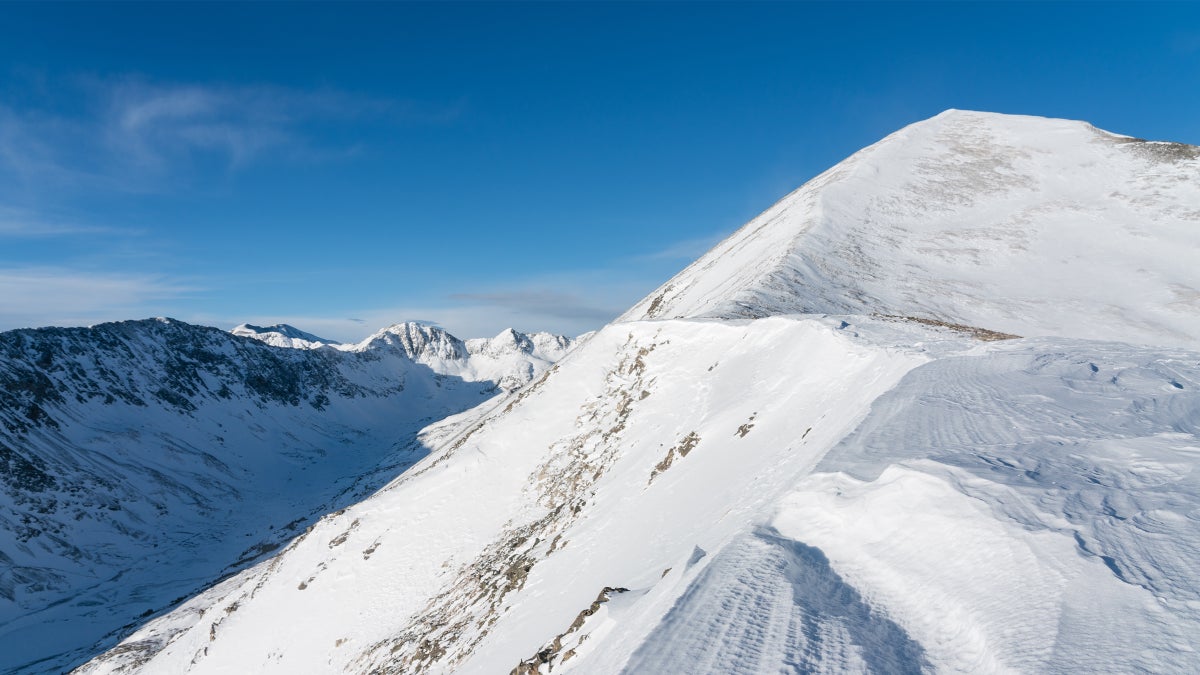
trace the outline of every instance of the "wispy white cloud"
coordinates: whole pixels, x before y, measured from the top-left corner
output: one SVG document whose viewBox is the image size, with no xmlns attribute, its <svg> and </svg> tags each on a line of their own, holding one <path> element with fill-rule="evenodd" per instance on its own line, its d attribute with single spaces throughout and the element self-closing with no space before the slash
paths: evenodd
<svg viewBox="0 0 1200 675">
<path fill-rule="evenodd" d="M 635 261 L 643 261 L 648 262 L 661 261 L 665 262 L 674 261 L 683 261 L 690 262 L 700 257 L 729 235 L 729 232 L 722 232 L 699 237 L 685 239 L 672 243 L 661 249 L 648 253 L 636 255 L 631 258 Z"/>
<path fill-rule="evenodd" d="M 111 211 L 95 213 L 100 225 L 69 214 L 91 212 L 78 205 L 96 195 L 167 194 L 206 188 L 253 164 L 273 162 L 311 163 L 347 157 L 361 149 L 348 131 L 360 124 L 440 124 L 452 121 L 460 108 L 380 99 L 329 89 L 301 89 L 267 85 L 177 84 L 124 77 L 35 83 L 23 92 L 8 86 L 0 93 L 0 299 L 0 329 L 36 325 L 76 325 L 162 313 L 175 314 L 195 285 L 173 278 L 156 256 L 163 239 L 138 230 L 102 223 L 119 219 Z M 61 251 L 42 246 L 32 240 L 63 238 Z M 41 257 L 36 261 L 25 257 L 35 249 Z"/>
<path fill-rule="evenodd" d="M 161 314 L 164 307 L 199 288 L 161 276 L 125 274 L 95 273 L 57 267 L 28 267 L 24 268 L 0 268 L 0 319 L 0 329 L 54 325 L 61 326 L 89 325 L 104 321 L 143 317 Z"/>
<path fill-rule="evenodd" d="M 303 91 L 270 86 L 236 86 L 154 85 L 136 81 L 127 81 L 100 89 L 107 108 L 98 120 L 104 133 L 103 141 L 113 156 L 126 158 L 137 165 L 160 170 L 207 152 L 225 161 L 228 168 L 237 169 L 270 155 L 310 159 L 319 155 L 336 154 L 343 149 L 324 146 L 305 132 L 308 125 L 331 121 L 347 121 L 388 112 L 389 103 L 333 91 Z"/>
<path fill-rule="evenodd" d="M 210 85 L 159 83 L 128 77 L 62 84 L 76 95 L 71 111 L 0 101 L 0 174 L 36 187 L 65 188 L 95 188 L 139 192 L 175 190 L 197 176 L 199 168 L 235 171 L 265 160 L 311 162 L 342 158 L 359 152 L 362 146 L 352 140 L 328 141 L 345 134 L 321 134 L 323 126 L 346 127 L 366 121 L 407 124 L 439 124 L 451 121 L 461 112 L 461 104 L 439 105 L 376 98 L 329 89 L 306 90 L 269 85 Z"/>
<path fill-rule="evenodd" d="M 0 206 L 0 238 L 42 238 L 76 236 L 110 236 L 115 235 L 132 236 L 142 233 L 137 230 L 84 224 L 54 217 L 48 217 L 31 210 Z"/>
<path fill-rule="evenodd" d="M 567 293 L 545 289 L 521 289 L 507 291 L 472 293 L 460 293 L 449 295 L 450 300 L 476 306 L 483 306 L 512 311 L 518 313 L 544 316 L 570 320 L 583 320 L 603 323 L 615 317 L 618 312 L 613 307 L 593 306 L 594 299 L 586 299 L 575 293 Z"/>
</svg>

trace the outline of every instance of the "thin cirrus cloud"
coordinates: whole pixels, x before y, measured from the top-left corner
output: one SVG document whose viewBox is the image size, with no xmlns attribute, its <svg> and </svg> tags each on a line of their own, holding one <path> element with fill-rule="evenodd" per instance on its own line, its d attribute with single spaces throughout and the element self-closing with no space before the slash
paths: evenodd
<svg viewBox="0 0 1200 675">
<path fill-rule="evenodd" d="M 46 217 L 32 210 L 12 208 L 0 206 L 0 238 L 27 239 L 79 236 L 130 236 L 142 234 L 141 230 L 84 224 L 53 217 Z"/>
<path fill-rule="evenodd" d="M 320 161 L 353 155 L 359 147 L 352 142 L 340 144 L 321 140 L 320 128 L 368 121 L 386 124 L 441 124 L 450 122 L 460 113 L 460 105 L 423 104 L 414 101 L 386 100 L 330 89 L 305 90 L 271 85 L 211 85 L 151 83 L 137 78 L 75 82 L 67 86 L 83 104 L 69 113 L 47 105 L 16 105 L 0 101 L 0 171 L 32 185 L 151 192 L 177 187 L 179 175 L 186 175 L 202 161 L 230 172 L 266 160 Z"/>
<path fill-rule="evenodd" d="M 507 318 L 527 324 L 555 326 L 554 331 L 575 334 L 595 329 L 619 316 L 650 291 L 664 282 L 684 265 L 697 259 L 728 236 L 727 232 L 676 241 L 658 250 L 613 261 L 608 265 L 588 270 L 576 270 L 569 274 L 527 279 L 520 285 L 450 294 L 445 298 L 460 309 L 468 308 L 480 316 L 494 317 L 490 325 L 495 326 Z M 453 306 L 431 315 L 441 317 Z"/>
<path fill-rule="evenodd" d="M 159 275 L 122 274 L 99 272 L 89 272 L 53 267 L 0 268 L 0 297 L 6 299 L 0 305 L 0 329 L 55 325 L 88 325 L 104 321 L 148 316 L 159 312 L 162 306 L 200 289 Z"/>
<path fill-rule="evenodd" d="M 469 304 L 489 306 L 512 310 L 524 314 L 572 320 L 583 320 L 605 322 L 612 319 L 619 313 L 616 308 L 597 306 L 590 301 L 574 294 L 543 290 L 519 290 L 483 293 L 457 293 L 449 296 L 450 300 Z"/>
<path fill-rule="evenodd" d="M 350 157 L 358 149 L 352 133 L 361 126 L 434 125 L 454 122 L 460 106 L 381 99 L 327 88 L 304 89 L 267 85 L 161 83 L 133 76 L 102 79 L 75 77 L 21 89 L 11 81 L 0 94 L 0 298 L 0 329 L 42 325 L 73 325 L 166 312 L 193 289 L 193 284 L 148 264 L 162 239 L 132 228 L 89 223 L 88 219 L 63 214 L 87 213 L 105 220 L 119 220 L 122 214 L 103 211 L 93 214 L 76 198 L 173 194 L 203 188 L 249 166 L 268 162 L 311 163 Z M 72 244 L 51 255 L 43 245 L 37 261 L 28 259 L 27 249 L 4 244 L 56 238 Z M 129 270 L 130 260 L 143 269 Z"/>
<path fill-rule="evenodd" d="M 636 255 L 631 258 L 635 262 L 649 262 L 692 261 L 706 253 L 724 239 L 729 236 L 729 232 L 711 234 L 707 236 L 686 239 L 674 242 L 656 251 L 644 254 Z"/>
<path fill-rule="evenodd" d="M 231 168 L 237 168 L 270 155 L 284 155 L 291 158 L 306 158 L 345 150 L 317 145 L 304 130 L 311 125 L 382 116 L 393 112 L 394 103 L 333 91 L 305 91 L 272 86 L 243 86 L 151 85 L 139 82 L 126 82 L 101 90 L 109 108 L 101 118 L 104 129 L 104 143 L 113 152 L 127 157 L 138 165 L 159 168 L 198 153 L 211 153 L 226 160 Z"/>
</svg>

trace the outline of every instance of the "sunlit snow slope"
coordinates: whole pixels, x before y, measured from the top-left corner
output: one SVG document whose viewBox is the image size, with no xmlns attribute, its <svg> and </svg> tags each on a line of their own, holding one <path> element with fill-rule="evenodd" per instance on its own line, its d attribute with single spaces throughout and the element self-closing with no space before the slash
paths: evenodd
<svg viewBox="0 0 1200 675">
<path fill-rule="evenodd" d="M 693 317 L 752 317 L 805 312 L 902 315 L 983 327 L 1024 336 L 1049 335 L 1200 347 L 1200 147 L 1147 141 L 1107 133 L 1083 122 L 949 110 L 929 120 L 908 127 L 859 152 L 779 201 L 633 308 L 622 319 Z"/>
<path fill-rule="evenodd" d="M 152 669 L 166 672 L 193 662 L 201 669 L 294 672 L 307 668 L 417 672 L 426 667 L 472 667 L 476 673 L 511 669 L 569 626 L 605 587 L 626 587 L 647 595 L 642 606 L 660 604 L 682 589 L 695 570 L 687 563 L 697 548 L 714 552 L 743 530 L 862 418 L 869 403 L 922 358 L 905 352 L 873 349 L 820 322 L 779 319 L 744 325 L 684 321 L 610 326 L 561 362 L 548 378 L 520 392 L 511 405 L 481 415 L 426 462 L 374 497 L 325 520 L 277 558 L 225 584 L 129 639 L 108 664 L 135 663 L 148 658 Z M 792 358 L 778 359 L 780 345 L 796 345 Z"/>
<path fill-rule="evenodd" d="M 317 523 L 276 556 L 200 594 L 81 668 L 81 672 L 630 673 L 1200 672 L 1200 353 L 1195 352 L 1197 271 L 1197 149 L 1118 138 L 1077 122 L 951 112 L 897 133 L 837 166 L 774 207 L 500 405 L 466 412 L 429 430 L 430 455 L 376 494 Z"/>
</svg>

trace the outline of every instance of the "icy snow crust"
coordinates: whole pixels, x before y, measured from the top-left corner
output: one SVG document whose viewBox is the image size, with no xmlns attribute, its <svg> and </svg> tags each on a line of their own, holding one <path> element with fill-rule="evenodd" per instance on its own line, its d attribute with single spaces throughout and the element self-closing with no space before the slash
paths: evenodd
<svg viewBox="0 0 1200 675">
<path fill-rule="evenodd" d="M 886 138 L 789 196 L 614 323 L 588 338 L 540 378 L 492 404 L 454 416 L 423 432 L 431 453 L 372 497 L 323 518 L 279 553 L 146 624 L 79 672 L 630 673 L 907 672 L 1200 672 L 1200 368 L 1196 214 L 1200 211 L 1195 148 L 1120 138 L 1076 122 L 951 112 Z"/>
</svg>

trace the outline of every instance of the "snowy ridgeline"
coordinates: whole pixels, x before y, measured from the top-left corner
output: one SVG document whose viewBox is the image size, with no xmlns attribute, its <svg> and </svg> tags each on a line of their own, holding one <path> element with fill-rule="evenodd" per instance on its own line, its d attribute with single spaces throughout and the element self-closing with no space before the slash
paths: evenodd
<svg viewBox="0 0 1200 675">
<path fill-rule="evenodd" d="M 1200 472 L 1200 229 L 1200 148 L 1114 136 L 1078 122 L 951 111 L 898 132 L 840 164 L 790 195 L 509 397 L 427 427 L 419 442 L 430 453 L 374 495 L 322 518 L 278 552 L 143 625 L 80 672 L 627 673 L 904 672 L 1200 672 Z M 392 331 L 379 344 L 433 359 L 473 359 L 472 347 Z M 293 353 L 340 355 L 337 344 Z"/>
<path fill-rule="evenodd" d="M 1200 661 L 1190 644 L 1200 631 L 1199 486 L 1193 469 L 1200 449 L 1200 353 L 1058 338 L 982 342 L 961 331 L 887 319 L 778 317 L 747 322 L 683 320 L 618 324 L 605 328 L 509 405 L 466 415 L 426 459 L 378 494 L 321 522 L 277 556 L 207 592 L 137 632 L 82 672 L 141 667 L 147 672 L 305 671 L 494 673 L 498 671 L 607 673 L 916 672 L 1195 671 Z"/>
<path fill-rule="evenodd" d="M 436 346 L 463 344 L 439 328 L 397 324 L 350 351 L 282 349 L 213 329 L 168 320 L 149 320 L 100 325 L 89 329 L 20 330 L 0 334 L 0 641 L 0 671 L 54 672 L 87 659 L 145 619 L 278 548 L 322 514 L 354 503 L 429 452 L 421 427 L 487 401 L 538 376 L 571 345 L 564 337 L 534 349 L 533 338 L 510 331 L 484 344 L 488 354 L 469 362 L 465 350 L 439 358 Z"/>
<path fill-rule="evenodd" d="M 431 367 L 438 373 L 457 376 L 470 381 L 488 380 L 508 392 L 529 382 L 568 352 L 574 342 L 571 338 L 546 332 L 522 333 L 509 328 L 492 338 L 460 340 L 442 329 L 418 323 L 400 323 L 382 330 L 356 344 L 345 344 L 319 337 L 285 324 L 264 327 L 243 324 L 233 329 L 232 334 L 253 338 L 274 346 L 302 349 L 318 349 L 324 347 L 352 353 L 376 352 L 401 354 L 406 358 Z"/>
</svg>

